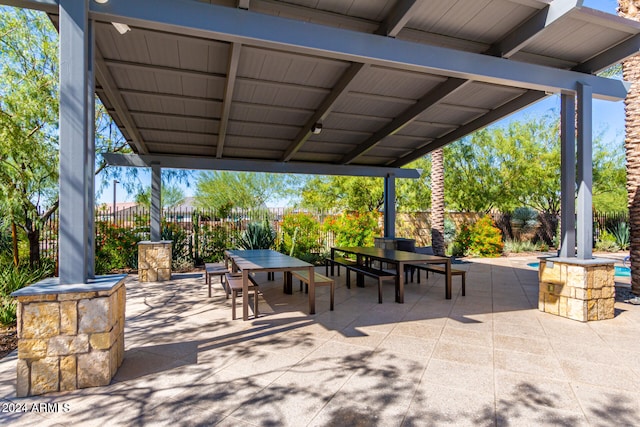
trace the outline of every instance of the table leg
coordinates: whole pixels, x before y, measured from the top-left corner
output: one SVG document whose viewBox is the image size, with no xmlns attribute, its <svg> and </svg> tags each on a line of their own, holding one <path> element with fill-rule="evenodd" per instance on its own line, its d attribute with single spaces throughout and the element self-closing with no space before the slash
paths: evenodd
<svg viewBox="0 0 640 427">
<path fill-rule="evenodd" d="M 292 275 L 290 271 L 285 271 L 283 275 L 284 287 L 283 291 L 287 294 L 291 294 L 293 293 L 292 280 Z"/>
<path fill-rule="evenodd" d="M 399 262 L 397 266 L 397 270 L 396 271 L 397 275 L 396 284 L 396 303 L 404 303 L 404 263 Z"/>
<path fill-rule="evenodd" d="M 314 279 L 315 273 L 314 267 L 309 267 L 309 285 L 308 289 L 309 307 L 309 311 L 310 315 L 315 314 L 315 281 Z"/>
<path fill-rule="evenodd" d="M 249 276 L 248 278 L 249 271 L 246 269 L 242 269 L 242 284 L 243 288 L 242 293 L 242 300 L 243 318 L 244 322 L 248 320 L 248 286 Z"/>
<path fill-rule="evenodd" d="M 335 258 L 335 250 L 333 247 L 331 250 L 331 260 L 334 260 Z M 334 264 L 335 263 L 331 262 L 331 275 L 333 278 L 334 274 Z"/>
<path fill-rule="evenodd" d="M 356 277 L 356 281 L 357 287 L 364 287 L 364 274 L 360 273 L 357 272 Z M 358 254 L 356 263 L 359 265 L 364 265 L 364 260 L 362 256 Z"/>
<path fill-rule="evenodd" d="M 445 296 L 447 300 L 452 298 L 452 284 L 451 267 L 451 263 L 450 259 L 448 259 L 445 265 L 446 275 L 446 292 Z"/>
</svg>

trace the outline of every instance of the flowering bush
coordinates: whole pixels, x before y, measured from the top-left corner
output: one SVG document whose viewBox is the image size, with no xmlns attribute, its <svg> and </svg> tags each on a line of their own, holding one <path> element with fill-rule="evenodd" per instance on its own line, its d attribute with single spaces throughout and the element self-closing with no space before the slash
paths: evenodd
<svg viewBox="0 0 640 427">
<path fill-rule="evenodd" d="M 380 235 L 381 231 L 378 225 L 378 220 L 379 214 L 375 212 L 371 212 L 359 213 L 356 212 L 352 213 L 343 213 L 334 217 L 327 218 L 323 225 L 324 231 L 334 232 L 334 242 L 336 246 L 373 246 L 374 242 L 374 237 Z"/>
<path fill-rule="evenodd" d="M 280 225 L 282 233 L 281 250 L 282 252 L 298 258 L 306 256 L 311 253 L 317 253 L 321 251 L 323 247 L 320 234 L 320 224 L 309 214 L 305 213 L 285 214 Z"/>
<path fill-rule="evenodd" d="M 137 232 L 105 221 L 96 221 L 96 251 L 95 255 L 96 259 L 95 266 L 96 274 L 105 274 L 115 270 L 126 269 L 133 269 L 137 268 L 138 253 L 137 243 L 140 239 Z"/>
<path fill-rule="evenodd" d="M 488 215 L 480 219 L 474 225 L 463 224 L 454 242 L 453 255 L 468 255 L 484 257 L 496 257 L 501 255 L 504 247 L 501 231 L 497 228 Z"/>
</svg>

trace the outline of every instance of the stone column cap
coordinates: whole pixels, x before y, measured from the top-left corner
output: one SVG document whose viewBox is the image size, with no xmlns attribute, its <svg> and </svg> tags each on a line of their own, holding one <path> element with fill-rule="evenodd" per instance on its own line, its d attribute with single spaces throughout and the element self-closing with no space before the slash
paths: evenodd
<svg viewBox="0 0 640 427">
<path fill-rule="evenodd" d="M 617 261 L 614 259 L 604 258 L 600 258 L 582 259 L 575 257 L 569 257 L 547 256 L 542 256 L 537 258 L 542 261 L 557 262 L 568 264 L 585 266 L 602 265 L 608 265 L 615 264 Z"/>
<path fill-rule="evenodd" d="M 118 275 L 108 275 L 98 276 L 87 281 L 87 283 L 69 284 L 61 285 L 58 277 L 47 278 L 28 286 L 13 292 L 11 296 L 16 297 L 71 293 L 98 292 L 110 291 L 122 282 L 126 278 L 127 274 L 120 274 Z"/>
<path fill-rule="evenodd" d="M 164 244 L 171 244 L 172 242 L 172 240 L 162 240 L 160 241 L 140 241 L 136 244 L 141 245 L 145 245 Z"/>
</svg>

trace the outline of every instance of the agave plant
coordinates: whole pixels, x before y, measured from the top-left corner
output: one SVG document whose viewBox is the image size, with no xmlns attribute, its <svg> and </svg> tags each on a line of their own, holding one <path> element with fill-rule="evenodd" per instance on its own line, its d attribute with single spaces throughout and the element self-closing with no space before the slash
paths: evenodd
<svg viewBox="0 0 640 427">
<path fill-rule="evenodd" d="M 615 224 L 617 225 L 608 231 L 615 237 L 616 243 L 622 250 L 626 250 L 630 244 L 630 231 L 629 226 L 625 221 Z"/>
<path fill-rule="evenodd" d="M 239 240 L 238 245 L 241 249 L 251 250 L 252 249 L 269 249 L 273 246 L 276 237 L 275 233 L 267 221 L 262 222 L 264 223 L 249 223 L 246 230 L 244 231 Z"/>
</svg>

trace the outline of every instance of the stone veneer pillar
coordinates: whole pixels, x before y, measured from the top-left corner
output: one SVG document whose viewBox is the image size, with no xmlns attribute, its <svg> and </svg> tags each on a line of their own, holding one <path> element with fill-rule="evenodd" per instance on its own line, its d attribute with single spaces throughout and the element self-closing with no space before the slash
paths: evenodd
<svg viewBox="0 0 640 427">
<path fill-rule="evenodd" d="M 11 295 L 17 298 L 18 331 L 17 396 L 21 397 L 98 386 L 108 385 L 122 363 L 124 355 L 124 333 L 126 292 L 124 284 L 125 275 L 99 276 L 86 284 L 60 285 L 58 278 L 50 278 L 16 291 Z"/>
<path fill-rule="evenodd" d="M 138 244 L 138 273 L 140 282 L 152 282 L 170 280 L 171 276 L 172 248 L 172 241 L 159 241 L 155 242 L 149 241 L 140 241 Z"/>
<path fill-rule="evenodd" d="M 597 259 L 583 260 L 575 258 L 557 258 L 541 258 L 539 268 L 539 310 L 545 312 L 584 322 L 588 321 L 610 319 L 614 317 L 615 292 L 614 270 L 614 261 L 607 259 Z"/>
</svg>

